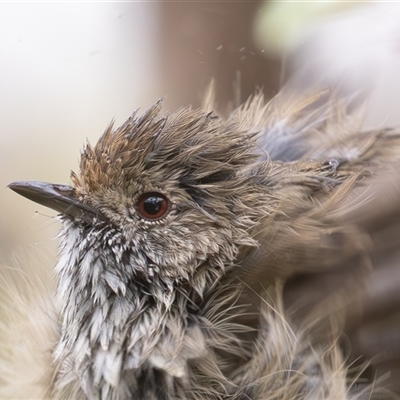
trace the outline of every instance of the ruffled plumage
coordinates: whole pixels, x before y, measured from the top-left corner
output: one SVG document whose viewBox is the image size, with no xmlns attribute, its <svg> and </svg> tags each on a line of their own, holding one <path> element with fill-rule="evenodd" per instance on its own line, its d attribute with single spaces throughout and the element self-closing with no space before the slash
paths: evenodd
<svg viewBox="0 0 400 400">
<path fill-rule="evenodd" d="M 348 327 L 348 318 L 361 321 L 371 272 L 379 269 L 374 225 L 372 212 L 360 218 L 358 211 L 373 201 L 365 188 L 391 175 L 400 158 L 400 130 L 360 131 L 360 118 L 347 114 L 347 103 L 326 92 L 299 99 L 285 91 L 267 104 L 259 93 L 224 119 L 213 113 L 185 108 L 163 116 L 160 101 L 141 115 L 135 113 L 117 130 L 111 124 L 95 146 L 87 145 L 82 152 L 80 172 L 71 174 L 73 200 L 105 218 L 87 220 L 77 214 L 62 216 L 60 255 L 55 271 L 57 290 L 44 275 L 38 276 L 39 262 L 12 272 L 3 268 L 0 337 L 0 398 L 125 399 L 316 399 L 321 400 L 379 398 L 381 386 L 365 379 L 367 364 L 352 366 L 353 356 L 344 351 L 342 331 Z M 150 222 L 139 214 L 137 203 L 142 193 L 159 192 L 169 200 L 169 212 L 161 218 Z M 387 217 L 385 226 L 396 225 Z"/>
</svg>

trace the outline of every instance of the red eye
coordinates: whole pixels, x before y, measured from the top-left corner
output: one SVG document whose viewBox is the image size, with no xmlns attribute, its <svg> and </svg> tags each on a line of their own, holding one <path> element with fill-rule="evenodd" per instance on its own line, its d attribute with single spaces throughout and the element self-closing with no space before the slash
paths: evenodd
<svg viewBox="0 0 400 400">
<path fill-rule="evenodd" d="M 169 209 L 169 203 L 166 197 L 162 194 L 155 192 L 149 192 L 141 195 L 139 199 L 137 204 L 139 213 L 146 219 L 151 220 L 156 220 L 161 218 L 166 215 Z"/>
</svg>

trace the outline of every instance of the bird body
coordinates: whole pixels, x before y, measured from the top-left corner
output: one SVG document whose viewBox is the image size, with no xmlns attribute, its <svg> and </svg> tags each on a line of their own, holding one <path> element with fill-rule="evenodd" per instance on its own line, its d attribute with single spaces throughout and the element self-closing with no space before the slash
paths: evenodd
<svg viewBox="0 0 400 400">
<path fill-rule="evenodd" d="M 139 116 L 136 112 L 118 129 L 110 125 L 94 147 L 87 143 L 81 154 L 80 172 L 71 174 L 72 186 L 35 182 L 14 182 L 10 189 L 61 213 L 60 252 L 55 271 L 56 280 L 55 301 L 48 296 L 40 321 L 47 318 L 48 338 L 44 367 L 32 383 L 42 398 L 67 399 L 327 399 L 360 399 L 371 395 L 372 387 L 349 383 L 345 358 L 338 341 L 348 307 L 358 303 L 371 267 L 368 232 L 355 223 L 346 223 L 353 207 L 342 205 L 372 176 L 386 171 L 400 156 L 400 130 L 361 131 L 355 120 L 343 113 L 344 107 L 339 100 L 326 98 L 326 94 L 318 94 L 302 99 L 280 96 L 266 105 L 261 95 L 256 95 L 224 119 L 212 113 L 184 108 L 168 115 L 161 115 L 161 101 Z M 319 287 L 324 293 L 304 293 L 295 279 L 292 289 L 286 291 L 286 283 L 298 275 L 324 277 L 331 285 Z M 4 377 L 0 397 L 17 398 L 16 377 Z M 12 345 L 1 349 L 1 371 L 17 357 Z M 1 328 L 0 335 L 9 339 L 17 324 Z M 38 301 L 21 302 L 21 315 Z M 3 310 L 16 315 L 11 303 Z"/>
</svg>

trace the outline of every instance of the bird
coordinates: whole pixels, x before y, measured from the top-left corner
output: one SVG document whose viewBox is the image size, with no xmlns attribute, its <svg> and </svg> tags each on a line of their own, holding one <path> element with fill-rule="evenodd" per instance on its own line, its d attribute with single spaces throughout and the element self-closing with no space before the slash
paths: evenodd
<svg viewBox="0 0 400 400">
<path fill-rule="evenodd" d="M 351 113 L 352 104 L 329 90 L 298 95 L 284 90 L 268 102 L 260 91 L 224 117 L 210 103 L 200 108 L 183 107 L 173 112 L 164 112 L 162 99 L 142 113 L 137 110 L 117 129 L 112 122 L 94 146 L 87 143 L 82 150 L 78 172 L 71 172 L 70 185 L 33 181 L 11 182 L 9 188 L 30 200 L 57 211 L 61 222 L 59 256 L 51 278 L 36 266 L 1 270 L 2 285 L 0 339 L 0 398 L 80 399 L 211 400 L 368 399 L 397 398 L 396 388 L 380 368 L 389 360 L 396 371 L 396 336 L 390 342 L 371 328 L 383 315 L 395 315 L 399 301 L 396 257 L 399 208 L 397 184 L 400 155 L 400 128 L 363 130 L 359 111 Z M 393 317 L 385 332 L 395 334 L 398 327 Z"/>
</svg>

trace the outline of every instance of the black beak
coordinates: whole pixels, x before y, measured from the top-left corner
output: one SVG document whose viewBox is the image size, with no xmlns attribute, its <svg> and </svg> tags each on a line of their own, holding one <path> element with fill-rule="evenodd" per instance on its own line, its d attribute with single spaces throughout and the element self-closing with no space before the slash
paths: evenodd
<svg viewBox="0 0 400 400">
<path fill-rule="evenodd" d="M 71 217 L 74 219 L 82 219 L 91 224 L 97 220 L 102 220 L 108 223 L 108 219 L 93 208 L 81 202 L 75 198 L 75 192 L 74 188 L 70 186 L 53 184 L 45 182 L 27 181 L 17 181 L 9 184 L 8 187 L 17 193 L 37 203 L 50 208 L 60 213 Z"/>
</svg>

